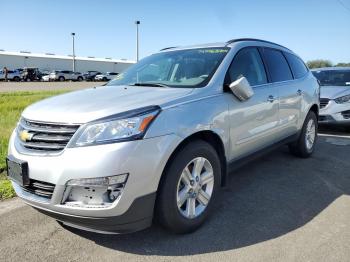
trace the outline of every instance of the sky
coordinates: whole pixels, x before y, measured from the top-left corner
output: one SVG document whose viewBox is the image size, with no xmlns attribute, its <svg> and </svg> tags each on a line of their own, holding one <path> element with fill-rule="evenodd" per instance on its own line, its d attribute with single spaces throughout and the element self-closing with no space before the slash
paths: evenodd
<svg viewBox="0 0 350 262">
<path fill-rule="evenodd" d="M 306 61 L 314 59 L 330 59 L 333 63 L 350 62 L 350 0 L 215 0 L 175 0 L 171 1 L 163 0 L 113 0 L 58 0 L 18 0 L 14 1 L 0 0 L 0 48 L 9 51 L 30 51 L 34 53 L 51 53 L 65 55 L 72 53 L 71 32 L 76 32 L 76 56 L 112 57 L 118 59 L 122 58 L 136 60 L 136 31 L 135 20 L 140 20 L 140 58 L 149 55 L 165 47 L 178 46 L 226 41 L 230 39 L 244 37 L 265 39 L 284 45 L 298 54 Z"/>
</svg>

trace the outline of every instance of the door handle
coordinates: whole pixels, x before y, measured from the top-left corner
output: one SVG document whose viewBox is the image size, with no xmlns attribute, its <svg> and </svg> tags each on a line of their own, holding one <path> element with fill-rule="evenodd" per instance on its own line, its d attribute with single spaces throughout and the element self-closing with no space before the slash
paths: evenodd
<svg viewBox="0 0 350 262">
<path fill-rule="evenodd" d="M 302 94 L 302 90 L 298 89 L 297 91 L 297 95 L 301 96 Z"/>
<path fill-rule="evenodd" d="M 273 95 L 269 95 L 267 99 L 267 101 L 271 103 L 275 101 L 275 97 Z"/>
</svg>

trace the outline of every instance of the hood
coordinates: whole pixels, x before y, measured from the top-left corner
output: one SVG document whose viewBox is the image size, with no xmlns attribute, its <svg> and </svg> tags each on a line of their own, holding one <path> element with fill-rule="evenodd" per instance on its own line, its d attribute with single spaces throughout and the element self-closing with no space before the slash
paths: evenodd
<svg viewBox="0 0 350 262">
<path fill-rule="evenodd" d="M 321 86 L 320 91 L 320 97 L 323 98 L 333 99 L 350 94 L 350 86 Z"/>
<path fill-rule="evenodd" d="M 123 112 L 147 106 L 156 105 L 163 106 L 161 105 L 190 94 L 194 90 L 190 88 L 167 88 L 157 87 L 125 86 L 101 86 L 103 87 L 92 88 L 68 93 L 49 98 L 33 104 L 26 108 L 22 114 L 25 119 L 47 122 L 68 123 L 81 124 L 104 117 Z"/>
</svg>

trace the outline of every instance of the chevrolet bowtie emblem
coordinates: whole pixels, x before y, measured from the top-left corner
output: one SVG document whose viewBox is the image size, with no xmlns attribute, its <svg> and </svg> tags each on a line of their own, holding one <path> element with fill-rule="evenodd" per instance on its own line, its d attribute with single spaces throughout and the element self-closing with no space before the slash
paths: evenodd
<svg viewBox="0 0 350 262">
<path fill-rule="evenodd" d="M 32 139 L 33 135 L 33 134 L 30 133 L 26 130 L 24 130 L 20 132 L 19 136 L 22 141 L 27 142 L 25 141 L 30 141 Z"/>
</svg>

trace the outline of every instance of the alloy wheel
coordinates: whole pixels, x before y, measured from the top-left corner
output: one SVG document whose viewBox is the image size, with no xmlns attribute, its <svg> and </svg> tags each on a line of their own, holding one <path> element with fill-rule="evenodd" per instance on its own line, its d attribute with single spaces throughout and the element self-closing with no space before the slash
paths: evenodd
<svg viewBox="0 0 350 262">
<path fill-rule="evenodd" d="M 214 186 L 214 172 L 211 164 L 206 158 L 202 157 L 197 157 L 188 163 L 182 172 L 177 186 L 177 204 L 179 212 L 186 218 L 191 219 L 198 217 L 207 207 L 212 195 Z"/>
</svg>

